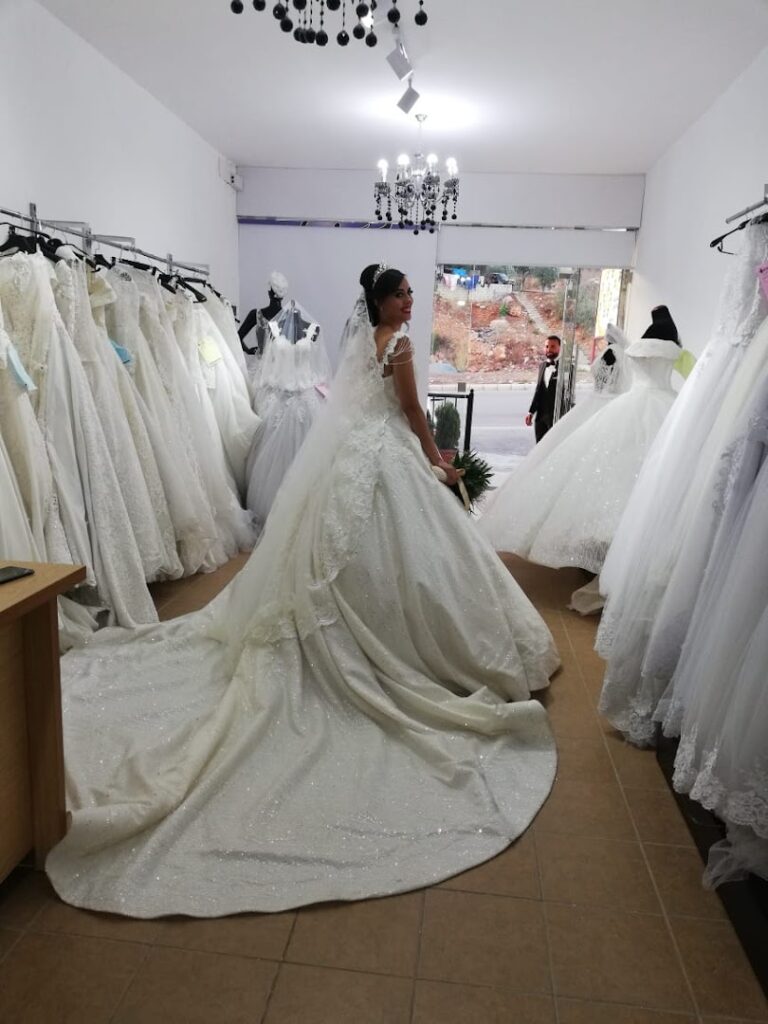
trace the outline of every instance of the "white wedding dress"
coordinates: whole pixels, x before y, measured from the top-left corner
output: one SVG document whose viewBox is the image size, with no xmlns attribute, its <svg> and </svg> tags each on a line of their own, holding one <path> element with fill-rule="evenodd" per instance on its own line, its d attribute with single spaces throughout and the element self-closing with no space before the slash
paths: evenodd
<svg viewBox="0 0 768 1024">
<path fill-rule="evenodd" d="M 283 333 L 294 309 L 302 310 L 292 302 L 273 320 L 267 322 L 267 341 L 253 380 L 254 404 L 263 420 L 247 464 L 248 487 L 246 503 L 260 526 L 265 522 L 284 478 L 325 401 L 321 389 L 330 380 L 330 366 L 319 327 L 311 322 L 302 337 L 295 339 Z"/>
<path fill-rule="evenodd" d="M 453 494 L 435 479 L 386 376 L 394 344 L 379 363 L 363 300 L 350 322 L 345 358 L 324 411 L 284 483 L 260 543 L 243 571 L 207 610 L 164 625 L 132 631 L 105 631 L 61 662 L 70 831 L 48 858 L 47 871 L 60 897 L 74 905 L 145 918 L 176 913 L 206 917 L 246 911 L 275 911 L 320 901 L 376 897 L 435 883 L 497 854 L 525 830 L 550 791 L 557 759 L 545 711 L 529 694 L 546 686 L 559 661 L 547 627 L 487 543 L 479 537 Z M 398 353 L 407 353 L 407 341 L 395 339 Z"/>
<path fill-rule="evenodd" d="M 526 474 L 524 487 L 516 474 L 512 475 L 478 525 L 497 550 L 513 552 L 531 561 L 552 567 L 576 566 L 598 574 L 624 508 L 647 453 L 675 399 L 670 376 L 681 349 L 674 342 L 648 338 L 631 344 L 625 354 L 632 367 L 632 385 L 629 391 L 614 398 L 550 451 L 549 456 L 537 462 L 534 472 Z"/>
<path fill-rule="evenodd" d="M 746 428 L 740 419 L 768 363 L 768 307 L 757 282 L 756 268 L 768 259 L 768 225 L 758 224 L 745 230 L 743 253 L 729 266 L 713 335 L 686 382 L 647 459 L 621 521 L 600 578 L 600 590 L 607 598 L 597 636 L 596 650 L 608 662 L 599 707 L 603 714 L 637 746 L 654 744 L 656 708 L 673 675 L 717 525 L 722 456 Z"/>
</svg>

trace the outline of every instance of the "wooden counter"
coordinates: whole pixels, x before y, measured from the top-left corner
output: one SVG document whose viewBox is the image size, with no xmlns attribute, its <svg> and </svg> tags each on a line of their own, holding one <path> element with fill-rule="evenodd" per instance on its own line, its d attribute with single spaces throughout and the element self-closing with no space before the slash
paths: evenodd
<svg viewBox="0 0 768 1024">
<path fill-rule="evenodd" d="M 29 566 L 35 574 L 0 586 L 0 880 L 32 849 L 37 866 L 42 866 L 48 852 L 64 835 L 66 824 L 59 660 L 57 597 L 85 579 L 85 568 L 76 566 L 0 561 L 0 568 L 9 565 Z"/>
</svg>

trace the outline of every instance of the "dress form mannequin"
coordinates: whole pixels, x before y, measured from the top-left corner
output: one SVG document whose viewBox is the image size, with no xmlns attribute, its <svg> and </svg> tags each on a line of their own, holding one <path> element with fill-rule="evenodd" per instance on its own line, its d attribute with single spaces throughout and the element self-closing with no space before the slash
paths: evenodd
<svg viewBox="0 0 768 1024">
<path fill-rule="evenodd" d="M 288 290 L 288 281 L 282 273 L 275 271 L 270 275 L 268 291 L 269 301 L 268 305 L 260 309 L 253 309 L 249 312 L 239 328 L 238 332 L 244 351 L 250 355 L 262 354 L 266 337 L 266 324 L 277 316 L 283 308 L 283 302 Z M 245 345 L 244 340 L 253 328 L 256 328 L 257 347 L 251 349 Z"/>
</svg>

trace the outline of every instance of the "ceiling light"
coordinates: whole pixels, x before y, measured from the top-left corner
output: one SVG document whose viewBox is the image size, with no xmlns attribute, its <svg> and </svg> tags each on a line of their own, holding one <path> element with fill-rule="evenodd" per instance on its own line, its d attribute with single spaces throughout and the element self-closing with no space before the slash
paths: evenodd
<svg viewBox="0 0 768 1024">
<path fill-rule="evenodd" d="M 397 105 L 405 114 L 409 114 L 420 98 L 420 94 L 414 89 L 412 84 L 409 82 L 407 89 L 398 102 Z"/>
<path fill-rule="evenodd" d="M 390 66 L 399 80 L 404 81 L 413 71 L 413 66 L 408 58 L 403 45 L 399 42 L 393 51 L 386 58 Z"/>
</svg>

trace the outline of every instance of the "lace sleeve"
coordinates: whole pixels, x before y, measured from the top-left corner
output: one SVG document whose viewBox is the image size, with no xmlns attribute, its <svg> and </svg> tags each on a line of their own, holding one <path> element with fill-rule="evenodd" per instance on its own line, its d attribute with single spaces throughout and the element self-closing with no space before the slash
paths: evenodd
<svg viewBox="0 0 768 1024">
<path fill-rule="evenodd" d="M 390 340 L 382 356 L 382 365 L 396 365 L 412 361 L 413 357 L 412 347 L 408 336 L 398 332 Z"/>
</svg>

